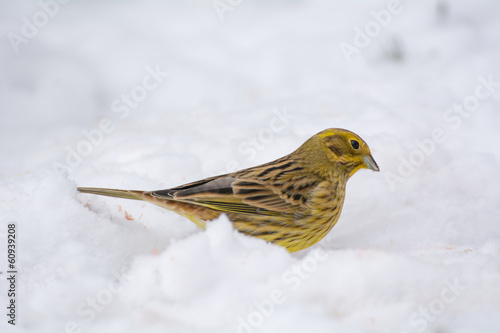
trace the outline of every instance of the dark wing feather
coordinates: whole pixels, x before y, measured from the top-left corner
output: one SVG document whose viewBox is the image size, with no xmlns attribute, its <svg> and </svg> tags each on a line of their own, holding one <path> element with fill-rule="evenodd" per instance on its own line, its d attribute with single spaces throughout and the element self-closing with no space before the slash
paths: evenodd
<svg viewBox="0 0 500 333">
<path fill-rule="evenodd" d="M 258 181 L 245 179 L 236 180 L 232 185 L 235 197 L 240 199 L 243 203 L 263 209 L 283 213 L 292 213 L 299 207 L 294 207 L 294 203 L 288 201 L 281 197 L 277 192 L 273 191 L 273 188 Z"/>
<path fill-rule="evenodd" d="M 321 181 L 317 176 L 306 172 L 300 163 L 286 156 L 275 161 L 259 166 L 243 170 L 230 174 L 213 177 L 166 190 L 151 192 L 153 196 L 194 204 L 214 209 L 219 211 L 263 215 L 277 215 L 302 213 L 309 208 L 308 201 L 310 194 Z"/>
<path fill-rule="evenodd" d="M 155 197 L 164 197 L 167 199 L 191 203 L 221 211 L 238 213 L 264 215 L 272 215 L 293 214 L 299 207 L 300 201 L 295 202 L 285 195 L 284 197 L 277 189 L 257 181 L 245 179 L 239 179 L 228 176 L 220 176 L 218 177 L 210 178 L 170 189 L 157 191 L 154 191 L 150 194 Z"/>
<path fill-rule="evenodd" d="M 151 194 L 157 197 L 164 197 L 168 198 L 173 199 L 175 194 L 183 191 L 188 191 L 183 193 L 189 193 L 188 189 L 194 193 L 200 189 L 207 189 L 211 187 L 215 190 L 218 186 L 222 190 L 229 187 L 230 189 L 230 184 L 222 184 L 222 182 L 218 182 L 214 183 L 213 181 L 229 178 L 224 175 L 222 176 L 211 177 L 190 183 L 182 185 L 172 188 L 163 190 L 159 190 L 151 192 Z M 210 183 L 212 185 L 206 185 Z"/>
</svg>

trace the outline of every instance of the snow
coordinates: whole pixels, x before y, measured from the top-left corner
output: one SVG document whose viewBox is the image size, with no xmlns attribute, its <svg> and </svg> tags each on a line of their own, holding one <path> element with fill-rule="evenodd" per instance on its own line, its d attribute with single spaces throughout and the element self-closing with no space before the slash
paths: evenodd
<svg viewBox="0 0 500 333">
<path fill-rule="evenodd" d="M 219 1 L 233 8 L 218 14 L 212 2 L 145 1 L 56 3 L 50 0 L 0 3 L 0 83 L 0 178 L 1 308 L 7 307 L 7 223 L 17 223 L 17 320 L 14 328 L 2 314 L 1 332 L 498 332 L 500 325 L 500 180 L 499 171 L 500 82 L 499 1 L 402 1 L 364 46 L 346 58 L 339 45 L 355 46 L 356 32 L 377 24 L 374 16 L 390 12 L 392 2 L 376 1 Z M 224 216 L 201 231 L 189 220 L 148 203 L 76 193 L 76 185 L 147 190 L 166 188 L 269 161 L 291 152 L 313 134 L 330 127 L 346 128 L 359 134 L 370 146 L 381 173 L 362 170 L 349 180 L 345 205 L 339 222 L 320 244 L 296 254 L 235 232 Z M 46 12 L 47 21 L 29 38 L 23 37 L 23 25 Z M 13 47 L 13 32 L 24 39 Z M 136 96 L 130 103 L 125 95 Z"/>
</svg>

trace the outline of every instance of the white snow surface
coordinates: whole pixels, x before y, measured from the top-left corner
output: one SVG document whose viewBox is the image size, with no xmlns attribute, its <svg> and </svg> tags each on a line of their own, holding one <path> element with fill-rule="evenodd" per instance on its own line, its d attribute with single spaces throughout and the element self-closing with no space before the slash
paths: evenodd
<svg viewBox="0 0 500 333">
<path fill-rule="evenodd" d="M 398 12 L 379 25 L 372 12 L 388 11 L 389 1 L 86 1 L 74 1 L 54 7 L 54 1 L 0 2 L 0 216 L 1 272 L 0 290 L 1 332 L 500 332 L 500 1 L 400 1 Z M 211 223 L 205 232 L 183 217 L 144 202 L 79 194 L 76 186 L 153 190 L 165 188 L 267 162 L 291 152 L 312 135 L 331 126 L 353 130 L 369 144 L 382 172 L 360 171 L 349 180 L 342 216 L 328 236 L 313 247 L 292 255 L 280 247 L 235 232 L 225 216 Z M 7 226 L 15 222 L 17 241 L 17 325 L 7 324 Z M 340 45 L 354 45 L 357 29 L 372 28 L 371 35 L 348 61 Z M 34 16 L 39 22 L 38 32 L 13 47 L 12 40 Z M 134 93 L 136 104 L 128 108 L 120 98 Z M 229 6 L 220 19 L 213 3 Z M 41 10 L 52 3 L 46 24 Z M 147 71 L 160 71 L 157 84 Z"/>
</svg>

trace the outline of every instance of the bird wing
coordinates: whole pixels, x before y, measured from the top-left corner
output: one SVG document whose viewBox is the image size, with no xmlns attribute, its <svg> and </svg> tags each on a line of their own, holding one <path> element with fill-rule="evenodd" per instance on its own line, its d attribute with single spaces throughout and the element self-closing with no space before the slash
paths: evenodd
<svg viewBox="0 0 500 333">
<path fill-rule="evenodd" d="M 157 191 L 154 191 L 150 194 L 156 197 L 191 203 L 220 211 L 229 212 L 250 214 L 267 215 L 273 216 L 285 214 L 293 214 L 304 205 L 305 198 L 301 195 L 297 193 L 287 193 L 280 191 L 278 187 L 272 186 L 256 180 L 244 179 L 224 175 L 224 176 L 209 178 L 170 189 Z"/>
</svg>

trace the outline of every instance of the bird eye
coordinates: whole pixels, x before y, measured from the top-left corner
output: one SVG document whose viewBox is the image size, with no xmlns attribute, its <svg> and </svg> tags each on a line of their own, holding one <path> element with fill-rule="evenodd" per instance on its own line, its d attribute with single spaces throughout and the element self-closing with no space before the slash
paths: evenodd
<svg viewBox="0 0 500 333">
<path fill-rule="evenodd" d="M 350 142 L 353 148 L 357 150 L 359 147 L 360 146 L 358 141 L 354 140 L 351 140 Z"/>
</svg>

